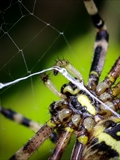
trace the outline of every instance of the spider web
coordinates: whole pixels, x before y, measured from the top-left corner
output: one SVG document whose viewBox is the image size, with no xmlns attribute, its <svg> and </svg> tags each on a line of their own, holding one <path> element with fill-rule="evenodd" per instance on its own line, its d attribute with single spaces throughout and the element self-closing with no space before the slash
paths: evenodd
<svg viewBox="0 0 120 160">
<path fill-rule="evenodd" d="M 91 25 L 90 19 L 81 0 L 61 1 L 50 1 L 46 0 L 42 1 L 34 0 L 29 1 L 23 0 L 10 0 L 6 2 L 2 1 L 0 5 L 0 49 L 1 53 L 0 64 L 0 82 L 6 83 L 42 70 L 50 67 L 54 65 L 56 59 L 68 59 L 82 74 L 86 82 L 88 75 L 93 52 L 93 46 L 95 34 L 95 31 Z M 35 76 L 4 89 L 0 90 L 0 94 L 1 106 L 12 109 L 20 113 L 33 120 L 43 124 L 49 119 L 48 109 L 49 105 L 53 100 L 59 99 L 51 93 L 48 89 L 46 89 L 41 81 L 40 76 Z M 7 159 L 19 149 L 34 133 L 24 127 L 6 119 L 0 115 L 0 159 Z M 120 35 L 119 31 L 120 23 L 120 10 L 119 12 L 120 2 L 117 0 L 109 0 L 104 3 L 98 4 L 102 16 L 106 21 L 110 35 L 111 35 L 110 45 L 104 71 L 106 75 L 108 71 L 107 65 L 110 68 L 120 53 L 119 49 Z M 54 145 L 49 141 L 39 150 L 32 159 L 36 159 L 39 157 L 46 160 L 45 155 L 51 153 L 52 149 Z M 68 81 L 61 76 L 55 77 L 53 76 L 52 72 L 49 72 L 51 78 L 59 90 L 62 84 Z M 69 147 L 68 149 L 70 154 Z"/>
</svg>

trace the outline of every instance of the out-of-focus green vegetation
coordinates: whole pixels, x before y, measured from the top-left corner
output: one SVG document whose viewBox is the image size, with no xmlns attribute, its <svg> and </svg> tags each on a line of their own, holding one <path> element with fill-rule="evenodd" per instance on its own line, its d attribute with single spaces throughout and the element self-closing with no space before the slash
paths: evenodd
<svg viewBox="0 0 120 160">
<path fill-rule="evenodd" d="M 32 44 L 28 44 L 27 41 L 23 43 L 25 43 L 23 51 L 28 66 L 30 69 L 34 65 L 36 65 L 32 71 L 33 72 L 39 71 L 45 68 L 51 67 L 54 63 L 54 60 L 59 58 L 60 59 L 64 58 L 69 60 L 82 74 L 86 83 L 87 80 L 91 63 L 93 54 L 93 47 L 95 36 L 95 32 L 94 28 L 92 28 L 89 17 L 86 13 L 86 11 L 82 3 L 78 3 L 79 6 L 75 5 L 72 10 L 70 7 L 70 13 L 64 13 L 67 9 L 67 5 L 68 1 L 64 4 L 60 3 L 61 10 L 65 11 L 60 13 L 60 16 L 55 10 L 48 21 L 47 16 L 48 13 L 53 5 L 52 3 L 47 4 L 48 0 L 41 4 L 46 6 L 45 10 L 46 14 L 42 19 L 46 22 L 50 21 L 51 26 L 53 26 L 60 31 L 64 31 L 65 37 L 67 38 L 67 42 L 62 35 L 59 41 L 54 42 L 57 32 L 49 26 L 49 29 L 45 31 L 41 29 L 41 33 L 46 35 L 39 35 L 38 36 L 39 30 L 37 27 L 36 34 L 34 33 L 33 36 L 37 35 L 37 40 L 33 38 L 30 32 L 35 31 L 30 29 L 28 24 L 32 24 L 35 30 L 35 27 L 32 20 L 33 16 L 26 24 L 24 19 L 22 26 L 27 26 L 23 29 L 30 30 L 28 37 L 31 35 L 30 39 L 32 40 Z M 20 82 L 1 91 L 1 105 L 6 108 L 10 108 L 39 123 L 44 124 L 50 117 L 48 109 L 50 103 L 54 101 L 60 99 L 45 87 L 40 79 L 40 76 L 36 76 L 27 80 Z M 27 128 L 24 127 L 6 119 L 0 115 L 0 160 L 6 160 L 13 154 L 35 134 Z M 120 21 L 119 17 L 120 13 L 119 9 L 118 4 L 105 2 L 103 4 L 99 4 L 100 6 L 100 12 L 105 18 L 106 22 L 108 26 L 108 30 L 111 34 L 110 42 L 103 73 L 102 80 L 120 54 L 119 42 L 120 35 L 119 31 Z M 20 60 L 23 64 L 19 64 L 19 58 L 14 57 L 11 63 L 7 63 L 7 59 L 4 66 L 1 70 L 1 80 L 8 81 L 12 80 L 11 76 L 12 78 L 22 77 L 20 76 L 27 72 L 23 70 L 25 63 L 21 60 Z M 34 160 L 39 159 L 46 159 L 52 151 L 54 145 L 48 139 L 43 146 L 30 158 Z M 62 85 L 68 81 L 60 75 L 56 77 L 53 76 L 52 72 L 48 72 L 50 73 L 50 78 L 55 84 L 59 90 Z M 69 158 L 73 144 L 74 137 L 69 144 L 66 152 L 63 159 Z M 5 51 L 8 52 L 7 45 L 5 49 L 5 43 L 9 43 L 4 41 L 5 36 L 1 38 Z M 18 36 L 19 35 L 15 41 L 18 44 L 19 37 L 22 43 L 24 36 L 22 38 L 19 32 Z M 9 34 L 14 36 L 18 32 L 11 30 Z M 3 78 L 2 72 L 6 73 L 8 79 Z M 67 22 L 62 18 L 67 14 Z M 44 55 L 42 59 L 37 63 L 37 58 L 38 60 Z M 36 11 L 35 15 L 41 14 Z M 21 29 L 18 25 L 17 31 Z M 4 55 L 4 50 L 2 50 L 1 57 L 3 53 Z M 58 23 L 63 24 L 58 27 Z M 66 10 L 62 8 L 65 5 Z M 55 36 L 51 37 L 53 33 Z M 45 48 L 41 47 L 43 44 Z M 40 27 L 44 29 L 44 26 Z M 39 38 L 42 36 L 45 38 Z M 63 16 L 61 19 L 61 15 Z M 29 52 L 29 54 L 25 53 Z M 40 51 L 40 55 L 38 55 Z M 45 51 L 46 53 L 44 56 Z M 4 67 L 5 69 L 3 72 Z"/>
</svg>

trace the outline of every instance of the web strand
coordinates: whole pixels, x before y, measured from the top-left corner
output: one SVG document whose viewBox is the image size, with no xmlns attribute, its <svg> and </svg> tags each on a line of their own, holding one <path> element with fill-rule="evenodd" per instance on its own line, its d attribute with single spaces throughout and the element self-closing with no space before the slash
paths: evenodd
<svg viewBox="0 0 120 160">
<path fill-rule="evenodd" d="M 0 89 L 1 89 L 8 86 L 15 84 L 19 82 L 27 79 L 36 75 L 38 75 L 47 71 L 49 71 L 55 69 L 54 67 L 50 67 L 52 68 L 45 69 L 41 71 L 31 74 L 25 77 L 19 78 L 13 81 L 6 83 L 0 83 Z"/>
<path fill-rule="evenodd" d="M 14 80 L 14 81 L 3 84 L 4 83 L 0 83 L 0 89 L 1 89 L 8 86 L 19 82 L 34 76 L 45 72 L 47 71 L 54 70 L 54 69 L 58 71 L 66 78 L 71 82 L 76 85 L 79 89 L 84 91 L 90 95 L 90 97 L 91 97 L 97 101 L 105 107 L 105 109 L 107 109 L 111 111 L 112 113 L 118 117 L 120 117 L 120 115 L 105 104 L 92 94 L 89 92 L 90 91 L 86 89 L 83 83 L 83 80 L 82 82 L 78 82 L 75 78 L 70 75 L 65 68 L 61 68 L 57 66 L 52 67 L 47 69 L 42 70 L 42 71 L 31 74 L 25 77 Z"/>
</svg>

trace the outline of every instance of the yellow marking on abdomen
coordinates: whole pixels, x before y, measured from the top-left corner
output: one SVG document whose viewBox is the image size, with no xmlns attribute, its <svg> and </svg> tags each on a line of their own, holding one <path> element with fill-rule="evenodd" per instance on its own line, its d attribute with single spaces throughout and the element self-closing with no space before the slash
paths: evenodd
<svg viewBox="0 0 120 160">
<path fill-rule="evenodd" d="M 120 155 L 120 141 L 117 140 L 110 136 L 109 134 L 105 133 L 101 133 L 98 137 L 98 141 L 99 143 L 103 141 L 106 143 L 104 144 L 108 144 L 106 145 L 111 146 L 111 148 L 118 152 Z"/>
</svg>

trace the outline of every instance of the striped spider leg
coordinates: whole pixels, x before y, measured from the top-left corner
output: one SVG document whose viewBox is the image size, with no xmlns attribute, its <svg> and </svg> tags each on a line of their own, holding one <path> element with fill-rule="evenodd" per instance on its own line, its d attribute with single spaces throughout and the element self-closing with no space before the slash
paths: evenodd
<svg viewBox="0 0 120 160">
<path fill-rule="evenodd" d="M 93 91 L 98 83 L 101 72 L 103 68 L 105 59 L 108 46 L 109 34 L 108 34 L 106 26 L 103 20 L 100 16 L 98 12 L 98 10 L 95 5 L 93 1 L 94 0 L 84 0 L 84 3 L 87 10 L 92 19 L 93 24 L 97 30 L 95 43 L 94 48 L 94 55 L 93 60 L 90 71 L 89 76 L 87 87 L 88 88 Z"/>
<path fill-rule="evenodd" d="M 10 109 L 7 109 L 0 106 L 0 112 L 4 117 L 13 121 L 26 127 L 27 127 L 36 133 L 43 125 L 34 121 L 32 121 L 32 120 L 25 117 L 19 113 L 16 112 Z M 58 138 L 57 134 L 54 132 L 49 136 L 51 137 L 49 137 L 52 142 L 56 143 L 56 142 Z"/>
<path fill-rule="evenodd" d="M 14 111 L 10 109 L 6 109 L 0 106 L 0 110 L 1 114 L 5 116 L 7 118 L 14 121 L 19 124 L 21 124 L 25 126 L 30 128 L 32 131 L 37 132 L 42 126 L 42 125 L 36 122 L 32 121 L 29 119 Z"/>
</svg>

